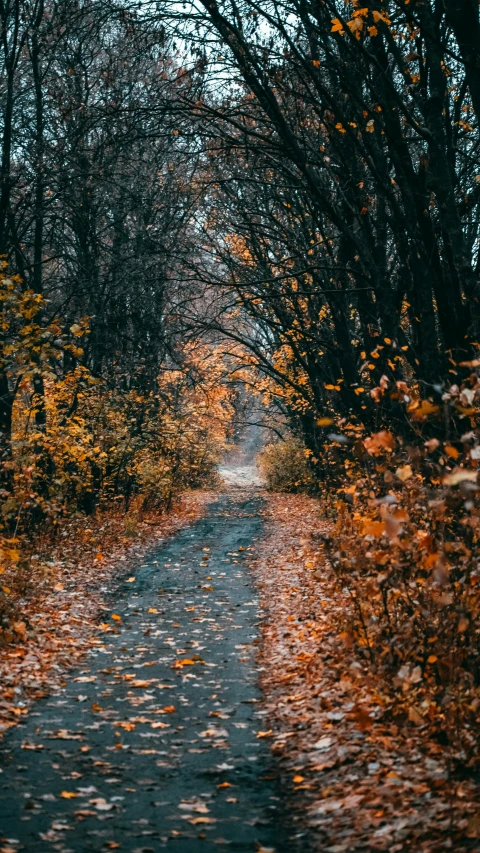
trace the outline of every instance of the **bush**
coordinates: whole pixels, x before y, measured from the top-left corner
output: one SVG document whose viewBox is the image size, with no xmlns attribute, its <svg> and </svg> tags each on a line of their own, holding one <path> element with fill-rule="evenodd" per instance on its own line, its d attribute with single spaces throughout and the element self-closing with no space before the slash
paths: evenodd
<svg viewBox="0 0 480 853">
<path fill-rule="evenodd" d="M 259 464 L 268 489 L 272 491 L 283 492 L 295 492 L 308 491 L 313 489 L 315 482 L 313 475 L 308 463 L 308 452 L 302 442 L 295 437 L 291 436 L 284 440 L 269 444 L 265 448 L 259 457 Z"/>
<path fill-rule="evenodd" d="M 450 436 L 445 442 L 435 438 L 409 445 L 386 429 L 363 438 L 363 457 L 358 443 L 355 460 L 346 467 L 348 479 L 334 503 L 337 519 L 332 535 L 325 542 L 328 558 L 338 578 L 339 594 L 347 596 L 345 635 L 367 665 L 385 679 L 378 702 L 399 723 L 410 722 L 435 734 L 442 744 L 451 744 L 462 764 L 477 768 L 480 758 L 478 731 L 480 720 L 480 484 L 478 480 L 479 433 L 470 427 L 476 426 L 477 411 L 472 404 L 466 414 L 458 387 L 444 394 L 444 410 L 423 404 L 412 409 L 427 436 L 436 426 L 435 417 L 444 417 L 449 403 Z M 477 391 L 468 398 L 475 405 Z M 454 421 L 456 411 L 462 416 Z"/>
</svg>

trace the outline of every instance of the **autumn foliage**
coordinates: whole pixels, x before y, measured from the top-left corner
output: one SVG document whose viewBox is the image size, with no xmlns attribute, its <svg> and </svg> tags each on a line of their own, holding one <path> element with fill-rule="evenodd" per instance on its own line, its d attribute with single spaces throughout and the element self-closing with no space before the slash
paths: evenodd
<svg viewBox="0 0 480 853">
<path fill-rule="evenodd" d="M 394 722 L 407 722 L 435 733 L 442 743 L 451 745 L 460 763 L 473 766 L 478 759 L 479 667 L 480 566 L 477 559 L 480 522 L 478 405 L 480 388 L 474 362 L 464 366 L 468 374 L 463 383 L 444 392 L 440 402 L 420 396 L 419 389 L 400 382 L 390 388 L 387 382 L 374 395 L 379 407 L 385 397 L 405 412 L 402 434 L 385 428 L 371 434 L 345 422 L 340 433 L 331 433 L 321 465 L 337 473 L 329 491 L 322 494 L 332 519 L 333 529 L 324 539 L 325 557 L 337 576 L 339 594 L 347 595 L 349 616 L 343 637 L 365 663 L 384 678 L 385 704 Z"/>
<path fill-rule="evenodd" d="M 216 44 L 218 59 L 197 66 L 194 120 L 210 132 L 206 147 L 208 260 L 198 259 L 194 271 L 215 288 L 223 287 L 231 299 L 217 325 L 235 340 L 241 338 L 256 369 L 262 374 L 261 394 L 282 440 L 275 440 L 262 457 L 267 481 L 274 489 L 310 489 L 321 496 L 337 526 L 324 545 L 341 589 L 347 589 L 355 608 L 344 635 L 368 664 L 385 677 L 386 695 L 396 696 L 390 712 L 410 725 L 429 728 L 444 742 L 455 743 L 463 763 L 476 762 L 480 695 L 478 557 L 480 425 L 479 418 L 478 167 L 479 78 L 478 74 L 479 12 L 470 2 L 342 3 L 225 3 L 205 2 L 194 9 L 198 31 Z M 222 76 L 235 81 L 224 97 L 210 98 L 208 85 Z"/>
<path fill-rule="evenodd" d="M 53 537 L 66 518 L 118 506 L 133 518 L 148 510 L 165 511 L 179 492 L 213 482 L 215 469 L 226 443 L 234 413 L 235 393 L 225 380 L 225 365 L 221 349 L 199 343 L 184 346 L 181 353 L 181 366 L 166 363 L 148 388 L 142 382 L 142 378 L 115 376 L 113 381 L 94 375 L 82 361 L 89 332 L 88 318 L 65 329 L 60 321 L 43 322 L 45 303 L 42 297 L 22 288 L 22 281 L 3 272 L 0 279 L 0 299 L 3 307 L 0 371 L 9 394 L 3 396 L 3 415 L 1 475 L 2 493 L 0 527 L 1 536 L 0 641 L 9 642 L 24 632 L 21 600 L 30 593 L 33 577 L 30 558 L 39 535 Z"/>
<path fill-rule="evenodd" d="M 20 42 L 6 40 L 0 207 L 0 248 L 20 277 L 1 275 L 0 395 L 2 580 L 0 599 L 3 641 L 15 639 L 10 629 L 29 578 L 29 545 L 41 531 L 55 532 L 64 518 L 116 506 L 135 511 L 169 506 L 177 492 L 209 481 L 232 429 L 239 380 L 252 392 L 273 437 L 260 458 L 269 488 L 319 495 L 334 528 L 321 547 L 350 603 L 344 626 L 344 642 L 385 681 L 385 709 L 398 721 L 423 729 L 454 746 L 466 767 L 476 764 L 480 701 L 479 614 L 480 441 L 479 140 L 480 87 L 478 11 L 469 0 L 394 0 L 263 3 L 205 0 L 188 8 L 166 3 L 161 16 L 118 6 L 79 6 L 64 0 L 20 13 L 20 1 L 6 11 L 5 33 L 21 32 Z"/>
</svg>

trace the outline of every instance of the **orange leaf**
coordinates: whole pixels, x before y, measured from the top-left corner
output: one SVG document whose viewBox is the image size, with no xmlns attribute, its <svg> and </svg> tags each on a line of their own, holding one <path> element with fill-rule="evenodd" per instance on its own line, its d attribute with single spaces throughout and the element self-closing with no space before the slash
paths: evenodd
<svg viewBox="0 0 480 853">
<path fill-rule="evenodd" d="M 388 25 L 390 25 L 391 21 L 390 20 L 384 13 L 374 10 L 373 10 L 372 14 L 374 22 L 377 23 L 380 21 L 384 22 Z"/>
<path fill-rule="evenodd" d="M 454 446 L 446 444 L 445 446 L 444 444 L 444 450 L 447 455 L 451 458 L 456 459 L 459 457 L 460 453 Z"/>
<path fill-rule="evenodd" d="M 190 666 L 195 664 L 195 661 L 187 658 L 185 659 L 178 660 L 170 667 L 174 669 L 181 668 L 185 666 Z"/>
<path fill-rule="evenodd" d="M 382 536 L 385 531 L 385 521 L 367 521 L 363 527 L 363 534 L 365 535 Z"/>
<path fill-rule="evenodd" d="M 190 819 L 188 822 L 193 825 L 202 824 L 211 824 L 216 822 L 216 819 L 212 818 L 204 817 L 195 817 L 197 818 Z"/>
<path fill-rule="evenodd" d="M 375 433 L 365 439 L 364 444 L 367 451 L 370 455 L 377 455 L 383 451 L 390 452 L 394 451 L 395 443 L 394 435 L 386 430 L 382 430 L 377 433 Z"/>
</svg>

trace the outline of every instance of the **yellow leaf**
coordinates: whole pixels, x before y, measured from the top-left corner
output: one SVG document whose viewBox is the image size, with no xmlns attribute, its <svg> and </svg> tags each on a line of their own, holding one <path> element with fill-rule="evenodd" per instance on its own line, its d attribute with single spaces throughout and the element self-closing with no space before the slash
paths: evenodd
<svg viewBox="0 0 480 853">
<path fill-rule="evenodd" d="M 111 615 L 111 619 L 115 621 L 120 622 L 121 620 L 121 616 L 115 613 Z"/>
<path fill-rule="evenodd" d="M 413 476 L 413 472 L 410 465 L 406 465 L 396 469 L 396 476 L 403 482 L 405 482 Z"/>
<path fill-rule="evenodd" d="M 70 799 L 75 798 L 79 796 L 77 793 L 69 791 L 62 791 L 60 795 L 62 798 L 66 799 Z"/>
<path fill-rule="evenodd" d="M 412 418 L 414 420 L 424 420 L 430 415 L 437 413 L 439 410 L 439 405 L 434 404 L 427 400 L 422 400 L 419 405 L 411 405 L 407 407 L 407 411 L 413 411 Z"/>
<path fill-rule="evenodd" d="M 20 557 L 20 552 L 18 549 L 12 548 L 8 548 L 10 549 L 6 549 L 6 555 L 11 561 L 15 563 L 19 561 Z"/>
</svg>

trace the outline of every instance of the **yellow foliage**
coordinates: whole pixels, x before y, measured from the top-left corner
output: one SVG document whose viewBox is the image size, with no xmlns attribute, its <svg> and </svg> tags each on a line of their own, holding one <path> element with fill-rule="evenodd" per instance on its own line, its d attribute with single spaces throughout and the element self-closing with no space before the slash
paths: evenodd
<svg viewBox="0 0 480 853">
<path fill-rule="evenodd" d="M 312 454 L 306 454 L 304 445 L 294 437 L 290 437 L 285 440 L 267 445 L 259 457 L 259 465 L 268 487 L 272 491 L 294 492 L 308 490 L 314 486 L 315 479 L 306 457 Z"/>
</svg>

